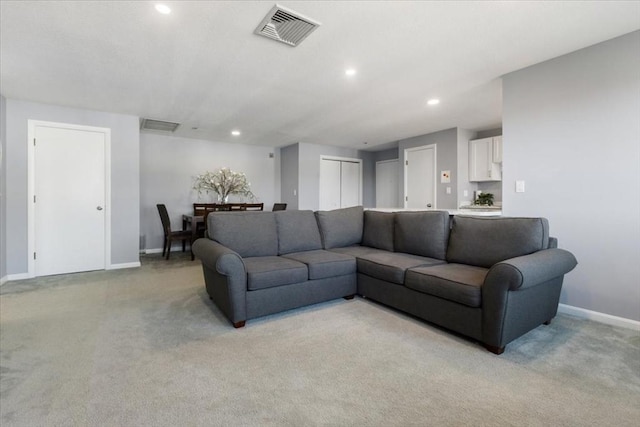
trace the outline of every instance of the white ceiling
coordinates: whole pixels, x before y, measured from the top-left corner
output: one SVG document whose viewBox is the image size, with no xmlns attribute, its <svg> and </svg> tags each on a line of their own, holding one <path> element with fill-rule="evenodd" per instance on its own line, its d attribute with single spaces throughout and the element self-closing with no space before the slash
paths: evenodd
<svg viewBox="0 0 640 427">
<path fill-rule="evenodd" d="M 367 149 L 385 148 L 385 143 L 456 126 L 476 131 L 501 126 L 501 75 L 640 29 L 640 2 L 591 1 L 541 2 L 297 1 L 280 1 L 282 5 L 320 22 L 321 26 L 295 49 L 252 33 L 275 1 L 165 1 L 172 9 L 171 15 L 159 15 L 151 1 L 45 2 L 0 1 L 0 90 L 5 97 L 137 116 L 183 123 L 175 135 L 195 138 L 277 146 L 303 142 Z M 432 96 L 442 99 L 438 107 L 425 105 Z M 357 76 L 347 77 L 344 72 L 347 67 L 357 68 Z M 233 128 L 243 132 L 238 138 L 229 134 Z"/>
</svg>

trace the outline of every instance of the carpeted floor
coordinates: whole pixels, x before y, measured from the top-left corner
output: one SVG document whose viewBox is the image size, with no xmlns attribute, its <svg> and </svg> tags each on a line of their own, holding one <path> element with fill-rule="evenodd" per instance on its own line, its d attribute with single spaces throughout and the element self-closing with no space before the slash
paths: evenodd
<svg viewBox="0 0 640 427">
<path fill-rule="evenodd" d="M 0 288 L 0 426 L 15 426 L 509 426 L 637 426 L 640 421 L 640 333 L 561 315 L 548 327 L 540 327 L 510 344 L 502 356 L 493 355 L 477 344 L 365 299 L 338 300 L 247 322 L 246 328 L 235 330 L 209 300 L 204 289 L 200 265 L 177 253 L 168 263 L 156 255 L 143 256 L 141 269 L 84 273 L 7 283 Z"/>
</svg>

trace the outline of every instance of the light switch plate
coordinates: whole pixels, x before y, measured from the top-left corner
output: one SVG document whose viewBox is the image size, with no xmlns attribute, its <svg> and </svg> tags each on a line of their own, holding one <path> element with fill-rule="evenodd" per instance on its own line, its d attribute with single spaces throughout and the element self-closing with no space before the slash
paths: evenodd
<svg viewBox="0 0 640 427">
<path fill-rule="evenodd" d="M 517 180 L 516 183 L 516 190 L 514 190 L 518 193 L 524 193 L 525 191 L 525 181 L 521 180 Z"/>
</svg>

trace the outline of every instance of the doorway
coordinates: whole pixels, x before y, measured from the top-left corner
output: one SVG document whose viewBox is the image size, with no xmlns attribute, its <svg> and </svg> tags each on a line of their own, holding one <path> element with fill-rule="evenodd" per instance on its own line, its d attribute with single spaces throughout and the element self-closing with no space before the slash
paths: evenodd
<svg viewBox="0 0 640 427">
<path fill-rule="evenodd" d="M 110 264 L 110 185 L 110 129 L 30 120 L 28 144 L 29 185 L 28 204 L 28 273 L 30 277 L 106 269 Z"/>
<path fill-rule="evenodd" d="M 436 145 L 434 144 L 404 150 L 405 159 L 404 172 L 404 207 L 414 209 L 436 209 L 437 205 L 436 196 Z"/>
</svg>

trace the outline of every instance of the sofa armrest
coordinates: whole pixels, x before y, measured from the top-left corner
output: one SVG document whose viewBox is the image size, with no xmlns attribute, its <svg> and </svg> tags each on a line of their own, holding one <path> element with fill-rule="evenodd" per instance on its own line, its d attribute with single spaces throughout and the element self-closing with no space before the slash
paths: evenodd
<svg viewBox="0 0 640 427">
<path fill-rule="evenodd" d="M 491 267 L 485 279 L 483 287 L 483 292 L 497 286 L 505 291 L 521 289 L 537 285 L 548 281 L 554 278 L 562 276 L 574 269 L 578 262 L 571 253 L 565 250 L 556 248 L 551 248 L 527 255 L 514 258 L 500 262 Z"/>
<path fill-rule="evenodd" d="M 246 275 L 244 263 L 239 254 L 217 242 L 207 238 L 202 238 L 195 241 L 193 247 L 194 254 L 209 268 L 216 271 L 221 274 L 227 276 L 231 276 L 239 274 Z"/>
<path fill-rule="evenodd" d="M 206 290 L 210 297 L 218 307 L 231 321 L 237 327 L 243 324 L 247 317 L 246 310 L 247 277 L 245 265 L 240 255 L 236 252 L 215 241 L 206 238 L 202 238 L 195 241 L 193 245 L 193 252 L 202 261 Z"/>
<path fill-rule="evenodd" d="M 572 270 L 577 264 L 575 257 L 566 250 L 551 248 L 500 262 L 490 268 L 482 287 L 483 343 L 499 355 L 506 344 L 544 322 L 550 321 L 556 314 L 564 275 Z"/>
</svg>

